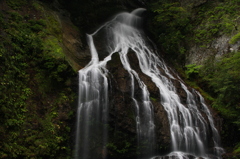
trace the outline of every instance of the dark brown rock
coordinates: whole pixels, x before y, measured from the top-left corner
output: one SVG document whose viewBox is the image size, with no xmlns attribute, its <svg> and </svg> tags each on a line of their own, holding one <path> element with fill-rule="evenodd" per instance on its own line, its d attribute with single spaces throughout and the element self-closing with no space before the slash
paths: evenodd
<svg viewBox="0 0 240 159">
<path fill-rule="evenodd" d="M 134 137 L 136 134 L 135 107 L 133 101 L 131 97 L 131 79 L 129 73 L 124 69 L 122 65 L 118 54 L 114 54 L 111 61 L 108 64 L 108 69 L 110 73 L 111 78 L 110 79 L 111 86 L 110 90 L 112 91 L 110 94 L 110 123 L 119 129 L 131 133 Z M 160 103 L 159 89 L 155 85 L 149 77 L 142 73 L 139 67 L 138 61 L 133 52 L 128 54 L 129 59 L 131 62 L 131 66 L 138 74 L 141 79 L 146 85 L 148 88 L 153 106 L 154 110 L 154 117 L 156 138 L 157 146 L 156 144 L 157 149 L 161 149 L 161 151 L 170 151 L 170 132 L 168 118 L 166 112 L 163 107 Z M 136 99 L 141 98 L 141 92 L 137 81 L 135 81 L 135 90 L 134 94 Z"/>
</svg>

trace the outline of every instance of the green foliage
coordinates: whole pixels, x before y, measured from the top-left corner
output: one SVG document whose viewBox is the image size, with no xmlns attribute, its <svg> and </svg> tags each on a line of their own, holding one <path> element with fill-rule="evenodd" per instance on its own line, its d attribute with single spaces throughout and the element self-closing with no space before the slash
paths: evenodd
<svg viewBox="0 0 240 159">
<path fill-rule="evenodd" d="M 150 27 L 159 43 L 167 53 L 166 57 L 167 59 L 175 61 L 176 60 L 181 60 L 177 62 L 180 63 L 184 63 L 185 53 L 185 46 L 183 42 L 186 37 L 187 36 L 185 36 L 190 29 L 191 28 L 190 21 L 189 16 L 190 18 L 190 12 L 188 12 L 186 8 L 182 7 L 180 3 L 178 2 L 168 2 L 160 1 L 151 5 L 151 10 L 154 12 L 155 16 L 152 23 Z"/>
<path fill-rule="evenodd" d="M 157 98 L 151 97 L 150 98 L 151 100 L 155 102 L 157 101 Z"/>
<path fill-rule="evenodd" d="M 230 35 L 234 31 L 238 30 L 237 23 L 239 16 L 239 10 L 240 8 L 237 1 L 231 0 L 230 1 L 216 2 L 209 2 L 198 10 L 197 13 L 197 19 L 195 22 L 197 27 L 194 30 L 194 34 L 195 34 L 194 38 L 195 42 L 204 45 L 212 41 L 217 37 L 221 35 L 226 34 Z"/>
<path fill-rule="evenodd" d="M 66 121 L 70 119 L 71 105 L 75 96 L 69 86 L 71 85 L 71 79 L 75 74 L 72 69 L 65 60 L 63 52 L 60 44 L 61 40 L 60 35 L 56 36 L 56 32 L 52 33 L 46 19 L 36 18 L 31 18 L 27 15 L 21 12 L 11 10 L 0 14 L 0 21 L 1 25 L 0 32 L 0 91 L 5 93 L 0 93 L 0 131 L 1 135 L 0 142 L 0 158 L 70 158 L 71 154 L 69 145 L 68 144 L 70 129 Z M 25 1 L 18 1 L 10 0 L 6 3 L 13 9 L 22 10 L 22 5 L 25 5 Z M 32 8 L 30 0 L 28 5 L 29 13 L 33 9 L 36 14 L 36 10 Z"/>
<path fill-rule="evenodd" d="M 32 1 L 32 7 L 38 11 L 40 12 L 44 12 L 44 9 L 42 5 L 41 4 L 40 5 L 38 1 L 34 1 L 33 3 Z"/>
<path fill-rule="evenodd" d="M 240 117 L 239 119 L 240 113 L 239 114 L 240 105 L 239 101 L 240 97 L 240 78 L 239 74 L 240 64 L 240 52 L 237 52 L 221 59 L 217 62 L 209 64 L 210 65 L 205 65 L 202 69 L 201 75 L 203 76 L 206 81 L 208 81 L 211 87 L 214 91 L 215 97 L 216 99 L 214 103 L 214 107 L 226 118 L 236 125 L 239 129 L 240 131 Z M 206 71 L 208 71 L 207 75 Z"/>
<path fill-rule="evenodd" d="M 19 9 L 23 6 L 27 4 L 27 0 L 6 0 L 7 5 L 13 9 L 15 10 Z"/>
<path fill-rule="evenodd" d="M 44 42 L 44 47 L 43 45 L 45 53 L 45 54 L 49 54 L 54 58 L 59 59 L 63 59 L 64 57 L 64 55 L 62 47 L 61 48 L 60 43 L 58 39 L 59 38 L 57 38 L 53 36 L 48 36 L 48 37 Z"/>
<path fill-rule="evenodd" d="M 236 154 L 240 154 L 240 142 L 235 148 L 234 153 Z"/>
<path fill-rule="evenodd" d="M 52 35 L 58 39 L 59 40 L 63 39 L 62 38 L 62 33 L 60 25 L 57 16 L 50 12 L 46 12 L 48 13 L 45 20 L 46 20 L 46 24 L 48 29 L 47 28 L 46 33 Z"/>
<path fill-rule="evenodd" d="M 230 44 L 234 44 L 238 41 L 240 40 L 240 32 L 238 33 L 231 38 L 229 42 Z"/>
<path fill-rule="evenodd" d="M 38 19 L 40 20 L 29 20 L 28 22 L 30 26 L 30 29 L 34 32 L 38 32 L 43 30 L 46 26 L 46 21 L 42 19 Z"/>
<path fill-rule="evenodd" d="M 195 43 L 201 47 L 205 47 L 215 39 L 220 36 L 225 35 L 231 36 L 229 35 L 235 34 L 230 42 L 232 44 L 239 40 L 239 34 L 236 33 L 239 28 L 239 19 L 240 9 L 239 2 L 235 0 L 230 0 L 228 1 L 225 0 L 221 1 L 209 1 L 199 6 L 193 8 L 190 6 L 185 5 L 181 2 L 167 1 L 158 1 L 150 5 L 150 9 L 153 13 L 154 17 L 149 25 L 150 31 L 153 35 L 158 40 L 158 44 L 163 50 L 165 58 L 178 67 L 182 65 L 183 66 L 185 62 L 185 54 L 189 44 Z"/>
<path fill-rule="evenodd" d="M 9 12 L 10 17 L 10 21 L 11 20 L 14 22 L 19 22 L 23 20 L 22 14 L 21 16 L 18 12 Z"/>
<path fill-rule="evenodd" d="M 135 158 L 136 156 L 136 152 L 137 154 L 142 153 L 142 154 L 145 152 L 139 152 L 137 149 L 136 141 L 136 137 L 134 137 L 129 134 L 127 134 L 121 131 L 115 129 L 115 130 L 110 129 L 111 135 L 109 136 L 109 140 L 107 144 L 106 145 L 107 151 L 108 149 L 108 154 L 110 158 Z"/>
<path fill-rule="evenodd" d="M 123 147 L 119 148 L 115 145 L 113 144 L 115 143 L 109 143 L 105 146 L 111 151 L 114 151 L 119 154 L 125 154 L 129 152 L 129 148 L 131 145 L 131 143 L 130 143 L 125 140 L 123 143 Z"/>
<path fill-rule="evenodd" d="M 224 58 L 219 62 L 216 63 L 216 70 L 214 73 L 214 78 L 210 79 L 211 85 L 215 88 L 215 92 L 219 94 L 219 100 L 228 105 L 236 105 L 236 107 L 239 103 L 240 95 L 240 89 L 239 91 L 240 85 L 240 78 L 239 74 L 240 64 L 240 52 L 238 52 L 229 57 Z"/>
<path fill-rule="evenodd" d="M 187 76 L 187 78 L 193 78 L 197 76 L 199 72 L 199 70 L 202 66 L 203 65 L 190 64 L 185 66 L 187 67 L 185 68 L 187 68 L 185 72 Z"/>
</svg>

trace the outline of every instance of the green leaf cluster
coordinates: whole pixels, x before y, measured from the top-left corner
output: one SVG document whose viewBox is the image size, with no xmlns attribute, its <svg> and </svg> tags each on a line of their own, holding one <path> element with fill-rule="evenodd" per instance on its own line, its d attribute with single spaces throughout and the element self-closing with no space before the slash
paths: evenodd
<svg viewBox="0 0 240 159">
<path fill-rule="evenodd" d="M 191 78 L 190 79 L 194 78 L 199 74 L 199 70 L 202 66 L 203 65 L 190 64 L 188 65 L 186 65 L 186 71 L 185 72 L 187 76 L 187 78 Z"/>
<path fill-rule="evenodd" d="M 205 46 L 216 38 L 224 34 L 230 35 L 235 32 L 239 29 L 238 26 L 239 12 L 240 8 L 238 3 L 240 2 L 234 0 L 231 0 L 227 1 L 215 1 L 217 2 L 212 1 L 207 3 L 203 6 L 198 9 L 197 12 L 196 21 L 194 22 L 196 27 L 193 34 L 195 35 L 194 38 L 195 42 L 196 42 L 203 45 L 201 46 Z"/>
<path fill-rule="evenodd" d="M 240 105 L 239 101 L 240 97 L 240 78 L 239 74 L 240 64 L 240 52 L 236 52 L 238 53 L 233 53 L 233 55 L 226 57 L 215 63 L 214 70 L 211 77 L 208 79 L 211 85 L 214 89 L 214 91 L 217 95 L 217 100 L 215 104 L 216 107 L 220 106 L 223 110 L 225 108 L 228 112 L 226 113 L 225 114 L 230 117 L 232 117 L 238 120 L 240 120 L 238 111 Z M 232 113 L 228 113 L 231 111 L 232 109 Z"/>
<path fill-rule="evenodd" d="M 111 135 L 109 136 L 109 140 L 107 144 L 106 143 L 106 147 L 108 150 L 109 157 L 114 158 L 135 158 L 136 156 L 136 152 L 137 154 L 141 153 L 137 149 L 137 147 L 135 143 L 137 142 L 136 139 L 136 137 L 134 137 L 129 134 L 127 134 L 119 130 L 114 130 L 110 129 Z"/>
<path fill-rule="evenodd" d="M 27 0 L 19 0 L 21 1 L 17 0 L 6 0 L 7 5 L 13 9 L 16 10 L 21 9 L 22 6 L 27 4 Z"/>
<path fill-rule="evenodd" d="M 183 41 L 185 38 L 185 36 L 191 27 L 190 23 L 190 12 L 187 11 L 187 8 L 183 7 L 179 2 L 163 1 L 159 1 L 153 4 L 152 4 L 150 8 L 155 15 L 153 20 L 152 21 L 153 26 L 150 26 L 151 31 L 152 31 L 159 43 L 167 53 L 167 59 L 179 59 L 183 60 L 184 59 L 185 47 Z"/>
<path fill-rule="evenodd" d="M 234 131 L 237 135 L 240 131 L 240 88 L 240 52 L 235 52 L 224 57 L 214 62 L 213 60 L 209 59 L 206 63 L 200 70 L 200 75 L 205 81 L 209 86 L 207 88 L 214 98 L 213 103 L 213 107 L 218 110 L 220 114 L 225 120 L 224 131 L 222 132 L 223 140 L 227 140 L 224 142 L 228 143 L 231 136 L 227 135 Z M 235 145 L 239 141 L 235 139 L 231 143 L 231 145 Z M 240 148 L 236 147 L 236 152 Z"/>
<path fill-rule="evenodd" d="M 240 32 L 238 33 L 231 38 L 229 42 L 230 44 L 234 44 L 238 41 L 240 40 Z"/>
</svg>

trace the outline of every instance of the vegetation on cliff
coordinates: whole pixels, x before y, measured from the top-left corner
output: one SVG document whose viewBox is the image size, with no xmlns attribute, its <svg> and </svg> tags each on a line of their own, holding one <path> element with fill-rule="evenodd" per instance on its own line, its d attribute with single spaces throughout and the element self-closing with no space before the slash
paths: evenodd
<svg viewBox="0 0 240 159">
<path fill-rule="evenodd" d="M 153 19 L 149 26 L 152 33 L 164 52 L 165 52 L 164 57 L 169 60 L 173 63 L 184 64 L 185 60 L 185 55 L 186 47 L 185 42 L 186 36 L 190 30 L 191 29 L 190 18 L 190 12 L 188 12 L 186 8 L 182 7 L 180 3 L 178 2 L 171 2 L 159 1 L 150 5 L 151 10 L 155 14 Z"/>
<path fill-rule="evenodd" d="M 71 106 L 75 96 L 71 88 L 72 80 L 75 75 L 73 70 L 66 61 L 60 44 L 61 40 L 61 34 L 58 22 L 54 18 L 51 14 L 43 14 L 44 9 L 40 4 L 35 1 L 29 1 L 7 0 L 1 2 L 0 23 L 0 79 L 0 89 L 1 93 L 0 104 L 0 158 L 68 158 L 71 152 L 69 142 L 70 127 L 69 122 L 71 114 L 73 110 Z"/>
<path fill-rule="evenodd" d="M 203 83 L 207 84 L 203 88 L 207 90 L 214 97 L 212 103 L 213 107 L 220 113 L 224 120 L 223 123 L 223 130 L 221 133 L 224 145 L 227 151 L 232 151 L 233 148 L 233 153 L 239 155 L 240 151 L 240 140 L 239 136 L 240 126 L 240 105 L 239 101 L 240 97 L 240 78 L 239 74 L 240 64 L 240 52 L 233 52 L 215 61 L 209 59 L 203 66 L 200 70 L 198 77 L 201 77 Z"/>
</svg>

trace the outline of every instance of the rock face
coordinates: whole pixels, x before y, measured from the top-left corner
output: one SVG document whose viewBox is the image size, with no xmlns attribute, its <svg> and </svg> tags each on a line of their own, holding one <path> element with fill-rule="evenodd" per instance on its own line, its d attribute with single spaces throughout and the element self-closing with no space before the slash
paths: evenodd
<svg viewBox="0 0 240 159">
<path fill-rule="evenodd" d="M 115 131 L 120 131 L 127 134 L 129 139 L 134 138 L 136 143 L 136 129 L 135 108 L 134 103 L 131 97 L 131 79 L 128 72 L 123 68 L 119 58 L 118 54 L 112 56 L 112 61 L 108 63 L 108 66 L 110 78 L 110 94 L 109 98 L 110 108 L 110 125 L 115 128 Z M 154 107 L 154 117 L 155 123 L 156 143 L 157 143 L 156 147 L 156 151 L 166 152 L 170 151 L 170 138 L 169 125 L 168 118 L 166 112 L 160 103 L 159 91 L 157 87 L 152 83 L 151 79 L 142 73 L 141 72 L 138 66 L 138 61 L 133 53 L 129 53 L 129 60 L 132 61 L 131 66 L 139 73 L 139 77 L 144 81 L 148 88 L 152 98 L 151 101 Z M 142 96 L 138 93 L 141 92 L 137 83 L 135 86 L 135 94 L 139 94 L 140 98 Z M 137 152 L 143 155 L 146 153 L 144 152 Z M 132 157 L 137 157 L 135 153 Z M 121 154 L 117 157 L 121 158 Z M 110 135 L 110 140 L 112 140 L 111 137 Z"/>
<path fill-rule="evenodd" d="M 109 132 L 109 142 L 114 143 L 119 150 L 125 148 L 127 151 L 127 153 L 119 153 L 109 148 L 109 158 L 137 158 L 138 154 L 142 155 L 146 155 L 147 152 L 140 152 L 137 148 L 137 141 L 136 122 L 135 115 L 136 117 L 135 107 L 134 103 L 131 97 L 131 79 L 128 72 L 123 68 L 118 54 L 114 54 L 112 58 L 113 60 L 108 63 L 107 67 L 109 71 L 110 83 L 109 94 L 109 106 L 110 104 L 109 113 L 109 121 L 110 127 L 114 130 L 110 130 L 111 133 L 116 135 L 111 135 Z M 170 151 L 170 139 L 169 124 L 167 114 L 162 106 L 159 101 L 159 91 L 149 78 L 142 74 L 138 65 L 138 61 L 132 59 L 136 58 L 133 53 L 129 53 L 129 59 L 133 62 L 131 66 L 138 71 L 140 77 L 148 87 L 149 91 L 151 92 L 152 98 L 151 102 L 154 106 L 154 112 L 156 127 L 156 133 L 157 139 L 156 151 Z M 137 83 L 134 88 L 136 89 L 135 94 L 139 94 L 140 89 Z M 131 146 L 127 147 L 122 146 L 122 143 L 126 142 L 126 139 Z M 124 138 L 121 137 L 124 133 Z"/>
<path fill-rule="evenodd" d="M 206 60 L 211 59 L 212 62 L 216 61 L 220 58 L 232 52 L 236 52 L 240 50 L 240 43 L 238 35 L 239 33 L 239 28 L 240 20 L 238 17 L 239 13 L 236 11 L 240 9 L 231 9 L 235 11 L 230 16 L 227 11 L 223 10 L 218 10 L 219 7 L 227 8 L 231 6 L 232 7 L 237 6 L 228 2 L 216 1 L 212 3 L 206 0 L 200 1 L 198 2 L 204 5 L 202 6 L 193 0 L 192 1 L 185 1 L 188 5 L 192 2 L 194 7 L 196 8 L 192 8 L 192 11 L 195 12 L 191 17 L 191 18 L 198 23 L 193 22 L 194 26 L 193 30 L 194 34 L 194 38 L 190 41 L 188 43 L 186 54 L 186 64 L 195 64 L 202 65 Z M 208 6 L 208 9 L 204 8 Z M 203 11 L 203 13 L 199 12 Z"/>
<path fill-rule="evenodd" d="M 229 52 L 239 51 L 240 49 L 240 41 L 239 41 L 234 44 L 229 44 L 230 36 L 223 35 L 205 46 L 206 47 L 202 47 L 197 44 L 195 44 L 191 45 L 189 51 L 187 59 L 186 64 L 203 64 L 204 61 L 210 57 L 216 59 L 216 60 L 226 54 L 231 53 Z"/>
<path fill-rule="evenodd" d="M 63 35 L 63 43 L 65 54 L 69 57 L 70 61 L 70 63 L 74 69 L 78 70 L 82 68 L 87 64 L 90 59 L 90 53 L 83 45 L 80 37 L 82 36 L 72 23 L 69 18 L 65 17 L 61 17 L 60 20 L 61 20 Z"/>
<path fill-rule="evenodd" d="M 51 9 L 45 8 L 45 12 L 48 12 L 53 15 L 54 15 L 55 20 L 60 24 L 58 24 L 61 29 L 61 39 L 62 37 L 61 45 L 69 63 L 75 70 L 78 70 L 82 68 L 90 61 L 91 57 L 88 47 L 86 47 L 85 37 L 85 33 L 82 33 L 72 22 L 70 13 L 64 9 L 62 7 L 59 3 L 59 2 L 55 0 L 49 4 L 48 5 L 53 8 Z"/>
</svg>

